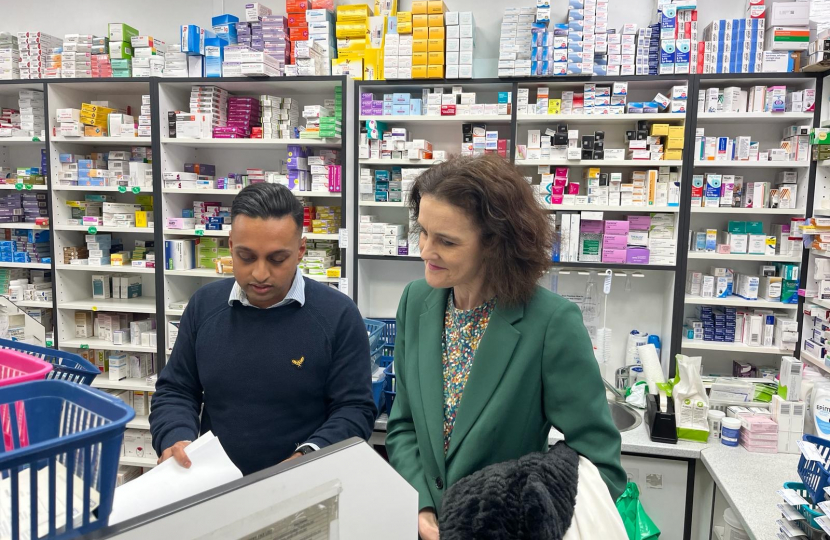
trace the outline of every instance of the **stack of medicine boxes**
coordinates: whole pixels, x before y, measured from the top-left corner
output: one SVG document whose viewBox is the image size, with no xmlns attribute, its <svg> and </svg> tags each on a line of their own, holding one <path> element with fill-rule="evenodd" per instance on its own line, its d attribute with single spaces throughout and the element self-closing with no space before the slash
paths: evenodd
<svg viewBox="0 0 830 540">
<path fill-rule="evenodd" d="M 111 234 L 93 234 L 89 235 L 85 235 L 85 240 L 89 254 L 88 261 L 88 266 L 105 266 L 110 265 L 110 256 L 112 245 L 112 238 Z"/>
<path fill-rule="evenodd" d="M 414 0 L 412 6 L 413 45 L 412 50 L 412 79 L 435 78 L 445 78 L 444 70 L 446 43 L 446 31 L 444 25 L 444 14 L 447 8 L 442 0 Z"/>
<path fill-rule="evenodd" d="M 451 79 L 459 78 L 468 79 L 473 77 L 473 54 L 475 35 L 475 23 L 472 11 L 464 12 L 445 12 L 446 52 L 446 78 Z"/>
<path fill-rule="evenodd" d="M 333 12 L 327 9 L 308 9 L 306 12 L 306 19 L 308 26 L 308 39 L 313 42 L 322 49 L 320 59 L 319 74 L 324 75 L 331 75 L 331 60 L 337 57 L 336 48 L 336 43 L 334 35 L 335 27 Z"/>
<path fill-rule="evenodd" d="M 134 36 L 138 36 L 138 31 L 134 28 L 122 23 L 111 23 L 108 25 L 109 35 L 109 53 L 113 77 L 132 77 L 132 61 L 133 55 L 131 41 Z"/>
<path fill-rule="evenodd" d="M 64 36 L 63 48 L 60 59 L 60 69 L 56 75 L 47 71 L 47 76 L 56 78 L 60 77 L 67 78 L 87 78 L 92 77 L 92 57 L 91 53 L 93 40 L 95 36 L 79 34 L 68 34 Z"/>
<path fill-rule="evenodd" d="M 375 216 L 369 215 L 360 216 L 359 249 L 360 254 L 391 256 L 408 255 L 408 241 L 406 237 L 406 225 L 375 222 Z"/>
<path fill-rule="evenodd" d="M 798 454 L 801 452 L 798 443 L 803 437 L 806 409 L 805 403 L 800 400 L 803 371 L 803 362 L 789 356 L 783 356 L 781 360 L 779 376 L 779 390 L 778 395 L 773 396 L 771 406 L 772 418 L 778 425 L 778 453 Z"/>
<path fill-rule="evenodd" d="M 153 76 L 158 77 L 163 76 L 163 71 L 167 49 L 166 43 L 150 36 L 132 36 L 131 41 L 134 57 L 132 62 L 133 76 L 138 77 L 146 77 Z"/>
<path fill-rule="evenodd" d="M 635 75 L 658 75 L 659 69 L 660 41 L 660 23 L 637 30 L 636 40 Z M 634 45 L 630 43 L 631 39 L 624 34 L 621 41 L 621 50 L 623 55 L 629 54 Z M 622 64 L 620 72 L 621 76 L 631 75 L 625 64 Z"/>
</svg>

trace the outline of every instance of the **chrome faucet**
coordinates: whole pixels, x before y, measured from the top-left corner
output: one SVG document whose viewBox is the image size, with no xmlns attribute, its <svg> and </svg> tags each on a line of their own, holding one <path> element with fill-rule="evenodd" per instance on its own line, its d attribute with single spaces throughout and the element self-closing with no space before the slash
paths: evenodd
<svg viewBox="0 0 830 540">
<path fill-rule="evenodd" d="M 616 370 L 615 375 L 615 385 L 612 386 L 608 381 L 603 378 L 604 386 L 615 395 L 615 400 L 622 402 L 625 402 L 625 397 L 624 392 L 629 385 L 630 381 L 630 367 L 624 367 Z"/>
</svg>

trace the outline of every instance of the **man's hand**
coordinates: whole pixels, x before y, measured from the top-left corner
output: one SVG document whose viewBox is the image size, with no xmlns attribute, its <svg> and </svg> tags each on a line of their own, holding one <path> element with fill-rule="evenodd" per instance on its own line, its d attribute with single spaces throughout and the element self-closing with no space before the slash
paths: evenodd
<svg viewBox="0 0 830 540">
<path fill-rule="evenodd" d="M 191 441 L 180 441 L 163 451 L 162 455 L 158 460 L 158 465 L 170 458 L 173 457 L 179 465 L 185 468 L 190 468 L 191 462 L 183 449 L 191 443 Z"/>
<path fill-rule="evenodd" d="M 420 511 L 418 517 L 418 527 L 419 535 L 422 540 L 439 540 L 439 530 L 436 513 L 431 508 L 427 508 Z"/>
<path fill-rule="evenodd" d="M 299 453 L 300 452 L 295 452 L 295 453 L 285 460 L 283 462 L 289 461 L 297 458 L 302 457 L 303 454 Z"/>
</svg>

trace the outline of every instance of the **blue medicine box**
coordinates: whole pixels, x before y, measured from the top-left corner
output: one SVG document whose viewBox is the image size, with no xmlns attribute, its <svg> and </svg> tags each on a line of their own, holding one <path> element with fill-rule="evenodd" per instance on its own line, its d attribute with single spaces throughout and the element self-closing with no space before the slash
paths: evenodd
<svg viewBox="0 0 830 540">
<path fill-rule="evenodd" d="M 229 14 L 225 14 L 213 17 L 211 22 L 213 30 L 219 38 L 233 45 L 237 44 L 237 32 L 235 23 L 239 22 L 239 18 Z"/>
<path fill-rule="evenodd" d="M 197 25 L 182 25 L 180 34 L 181 42 L 181 51 L 189 55 L 204 55 L 205 39 L 205 31 Z"/>
<path fill-rule="evenodd" d="M 211 37 L 205 39 L 205 77 L 222 77 L 222 65 L 224 57 L 224 47 L 228 44 L 225 40 L 219 37 Z"/>
</svg>

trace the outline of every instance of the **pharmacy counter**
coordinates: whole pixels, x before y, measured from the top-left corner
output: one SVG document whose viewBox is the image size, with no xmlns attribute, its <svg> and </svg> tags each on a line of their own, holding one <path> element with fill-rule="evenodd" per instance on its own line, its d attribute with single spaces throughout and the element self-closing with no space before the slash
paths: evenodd
<svg viewBox="0 0 830 540">
<path fill-rule="evenodd" d="M 672 445 L 650 441 L 645 422 L 633 429 L 621 433 L 623 467 L 629 472 L 630 467 L 660 471 L 664 482 L 660 490 L 641 489 L 641 499 L 648 502 L 649 512 L 664 532 L 660 539 L 700 540 L 709 538 L 709 525 L 714 517 L 715 523 L 721 519 L 722 509 L 716 508 L 713 515 L 713 501 L 718 491 L 733 510 L 753 540 L 777 539 L 778 528 L 775 522 L 780 515 L 776 506 L 781 500 L 776 491 L 782 488 L 785 481 L 798 481 L 797 466 L 799 456 L 787 454 L 767 454 L 748 452 L 742 447 L 733 448 L 722 445 L 719 439 L 710 438 L 709 442 L 703 444 L 684 441 Z M 385 442 L 387 415 L 380 415 L 370 443 L 381 446 Z M 553 444 L 562 439 L 562 435 L 553 429 L 548 442 Z M 670 468 L 680 464 L 679 477 L 670 478 Z"/>
<path fill-rule="evenodd" d="M 777 538 L 778 528 L 775 521 L 781 516 L 776 505 L 783 501 L 776 491 L 782 488 L 784 483 L 790 481 L 799 481 L 797 466 L 800 456 L 791 454 L 765 454 L 746 451 L 743 447 L 731 448 L 721 445 L 710 445 L 701 452 L 701 460 L 719 489 L 749 535 L 753 540 L 772 540 Z"/>
</svg>

